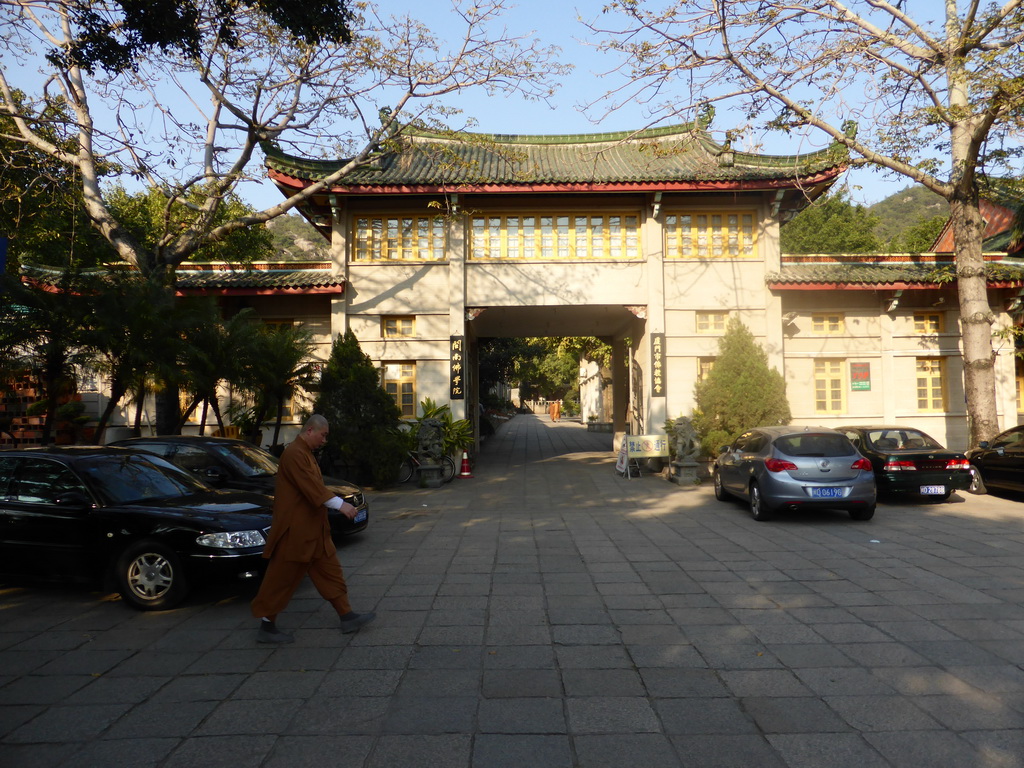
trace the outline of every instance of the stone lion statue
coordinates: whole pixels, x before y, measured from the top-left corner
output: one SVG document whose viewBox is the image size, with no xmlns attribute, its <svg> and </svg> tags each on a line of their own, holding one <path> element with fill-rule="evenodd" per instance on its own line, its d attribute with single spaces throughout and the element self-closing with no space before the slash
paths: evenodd
<svg viewBox="0 0 1024 768">
<path fill-rule="evenodd" d="M 442 424 L 440 420 L 433 418 L 427 418 L 420 421 L 417 437 L 417 455 L 422 464 L 439 464 L 443 455 Z"/>
<path fill-rule="evenodd" d="M 691 420 L 686 417 L 680 417 L 673 422 L 669 436 L 672 444 L 676 462 L 684 464 L 696 464 L 700 451 L 700 440 Z"/>
</svg>

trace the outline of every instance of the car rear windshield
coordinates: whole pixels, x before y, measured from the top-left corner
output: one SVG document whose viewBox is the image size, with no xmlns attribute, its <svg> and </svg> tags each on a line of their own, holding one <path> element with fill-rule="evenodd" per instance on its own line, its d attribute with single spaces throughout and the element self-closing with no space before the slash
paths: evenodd
<svg viewBox="0 0 1024 768">
<path fill-rule="evenodd" d="M 810 433 L 801 433 L 780 438 L 775 441 L 776 448 L 787 455 L 794 456 L 827 457 L 849 456 L 855 452 L 846 436 L 836 434 Z"/>
<path fill-rule="evenodd" d="M 943 446 L 926 434 L 915 430 L 899 429 L 884 429 L 868 431 L 868 439 L 871 446 L 880 451 L 942 450 Z"/>
</svg>

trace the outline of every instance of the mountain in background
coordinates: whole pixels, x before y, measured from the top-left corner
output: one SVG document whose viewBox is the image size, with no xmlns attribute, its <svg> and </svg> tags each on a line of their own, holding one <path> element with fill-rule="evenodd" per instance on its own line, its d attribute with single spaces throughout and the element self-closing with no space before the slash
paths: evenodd
<svg viewBox="0 0 1024 768">
<path fill-rule="evenodd" d="M 948 216 L 948 203 L 922 185 L 915 185 L 906 188 L 868 207 L 868 212 L 880 219 L 873 231 L 880 241 L 888 242 L 903 235 L 912 227 L 941 218 L 943 224 Z"/>
<path fill-rule="evenodd" d="M 319 232 L 302 216 L 295 214 L 290 214 L 277 217 L 267 222 L 267 228 L 271 234 L 275 253 L 274 258 L 281 261 L 320 261 L 329 260 L 329 244 Z"/>
</svg>

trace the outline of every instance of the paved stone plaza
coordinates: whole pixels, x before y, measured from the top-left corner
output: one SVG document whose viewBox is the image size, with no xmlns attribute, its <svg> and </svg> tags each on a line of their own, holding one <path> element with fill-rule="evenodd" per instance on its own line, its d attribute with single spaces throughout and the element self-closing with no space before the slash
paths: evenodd
<svg viewBox="0 0 1024 768">
<path fill-rule="evenodd" d="M 741 505 L 715 501 L 710 486 L 679 487 L 656 476 L 626 479 L 614 473 L 609 435 L 590 433 L 578 423 L 518 415 L 485 445 L 473 475 L 441 488 L 372 492 L 370 529 L 339 546 L 356 610 L 376 609 L 378 620 L 355 635 L 340 635 L 332 609 L 306 583 L 278 624 L 297 636 L 294 646 L 258 647 L 248 608 L 252 587 L 202 590 L 176 611 L 144 614 L 88 589 L 4 583 L 0 598 L 0 764 L 1 768 L 171 766 L 386 768 L 736 768 L 1024 767 L 1024 501 L 959 493 L 944 505 L 880 504 L 874 521 L 856 524 L 843 513 L 789 514 L 758 524 Z"/>
</svg>

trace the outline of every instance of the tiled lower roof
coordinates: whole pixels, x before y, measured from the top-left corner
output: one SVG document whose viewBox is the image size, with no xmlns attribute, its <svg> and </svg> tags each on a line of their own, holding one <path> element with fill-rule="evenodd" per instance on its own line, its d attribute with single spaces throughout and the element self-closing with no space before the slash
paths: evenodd
<svg viewBox="0 0 1024 768">
<path fill-rule="evenodd" d="M 872 262 L 816 263 L 784 263 L 781 271 L 766 274 L 765 281 L 771 288 L 804 287 L 816 286 L 838 288 L 846 286 L 855 287 L 888 287 L 892 288 L 908 286 L 933 287 L 937 285 L 951 283 L 955 268 L 951 261 L 932 261 L 924 263 L 913 263 L 894 261 L 883 263 Z M 1024 282 L 1024 263 L 991 261 L 985 266 L 989 282 L 1014 284 Z"/>
<path fill-rule="evenodd" d="M 275 264 L 271 267 L 265 266 L 258 268 L 209 268 L 197 269 L 193 267 L 178 268 L 176 286 L 178 290 L 214 290 L 247 289 L 299 291 L 318 289 L 337 289 L 340 293 L 345 284 L 344 278 L 331 270 L 328 265 L 321 265 L 311 268 L 304 264 L 302 268 L 291 268 L 281 264 Z"/>
</svg>

